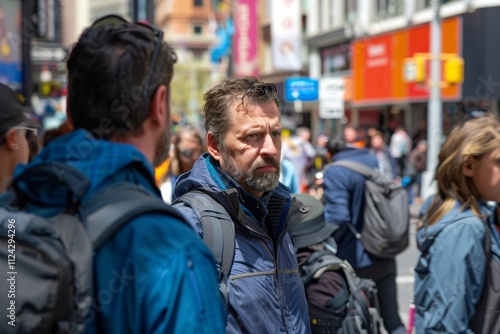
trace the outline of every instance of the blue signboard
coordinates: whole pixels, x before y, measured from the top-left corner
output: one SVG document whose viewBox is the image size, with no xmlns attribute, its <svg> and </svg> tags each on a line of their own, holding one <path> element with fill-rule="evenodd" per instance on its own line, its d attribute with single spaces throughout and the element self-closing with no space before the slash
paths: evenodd
<svg viewBox="0 0 500 334">
<path fill-rule="evenodd" d="M 318 101 L 318 80 L 312 79 L 305 77 L 296 77 L 294 78 L 289 78 L 285 80 L 285 98 L 288 102 L 292 102 L 296 100 L 305 101 Z"/>
</svg>

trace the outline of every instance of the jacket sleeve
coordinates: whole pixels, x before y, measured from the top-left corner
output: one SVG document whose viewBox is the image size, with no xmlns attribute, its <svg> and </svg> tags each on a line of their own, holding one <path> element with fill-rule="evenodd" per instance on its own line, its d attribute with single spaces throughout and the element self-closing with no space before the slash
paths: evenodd
<svg viewBox="0 0 500 334">
<path fill-rule="evenodd" d="M 192 333 L 224 333 L 227 320 L 222 299 L 219 290 L 215 268 L 212 255 L 205 247 L 200 247 L 198 243 L 194 243 L 178 250 L 169 267 L 149 274 L 142 289 L 147 289 L 145 303 L 150 312 L 140 311 L 146 313 L 142 316 L 148 321 L 148 328 L 141 329 L 138 333 L 147 333 L 162 334 L 173 333 L 177 334 Z"/>
<path fill-rule="evenodd" d="M 415 295 L 415 304 L 417 308 L 416 333 L 472 333 L 469 327 L 469 321 L 473 315 L 482 290 L 486 264 L 486 260 L 483 247 L 484 231 L 481 221 L 475 219 L 465 221 L 450 223 L 454 225 L 446 228 L 439 235 L 431 246 L 427 258 L 420 257 L 416 268 Z"/>
<path fill-rule="evenodd" d="M 344 173 L 338 167 L 332 166 L 325 172 L 324 179 L 325 214 L 326 221 L 329 223 L 333 223 L 341 226 L 351 222 L 350 203 L 349 181 Z"/>
<path fill-rule="evenodd" d="M 187 224 L 174 218 L 155 214 L 133 220 L 118 232 L 99 252 L 96 259 L 96 289 L 99 305 L 91 316 L 99 320 L 97 333 L 155 333 L 225 333 L 226 315 L 224 308 L 224 301 L 219 291 L 217 275 L 212 255 L 200 239 Z"/>
</svg>

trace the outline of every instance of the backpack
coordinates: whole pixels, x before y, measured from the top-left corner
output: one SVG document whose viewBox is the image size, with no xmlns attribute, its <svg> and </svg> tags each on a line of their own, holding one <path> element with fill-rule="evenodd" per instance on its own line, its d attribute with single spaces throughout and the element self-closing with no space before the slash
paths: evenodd
<svg viewBox="0 0 500 334">
<path fill-rule="evenodd" d="M 471 328 L 474 332 L 479 334 L 500 333 L 500 322 L 498 316 L 500 313 L 500 265 L 491 255 L 491 248 L 490 229 L 488 224 L 485 224 L 485 235 L 484 246 L 487 262 L 485 280 L 483 285 L 483 289 L 481 293 L 480 298 L 475 307 L 475 312 L 469 323 Z"/>
<path fill-rule="evenodd" d="M 491 255 L 491 241 L 490 236 L 491 234 L 489 226 L 485 221 L 484 251 L 486 256 L 487 265 L 485 277 L 482 290 L 478 301 L 475 306 L 475 313 L 469 321 L 470 330 L 477 334 L 481 334 L 500 333 L 500 323 L 498 315 L 500 314 L 500 265 Z M 429 253 L 431 244 L 422 252 L 422 256 L 425 256 Z M 438 232 L 432 239 L 436 240 L 438 236 L 446 227 Z M 418 265 L 415 272 L 426 273 L 426 272 L 419 271 Z"/>
<path fill-rule="evenodd" d="M 387 180 L 381 173 L 361 163 L 343 160 L 328 164 L 326 168 L 333 166 L 343 167 L 349 169 L 366 177 L 364 195 L 365 199 L 364 216 L 364 225 L 361 233 L 355 229 L 351 223 L 346 225 L 356 237 L 360 239 L 366 251 L 375 256 L 381 258 L 388 258 L 393 257 L 406 249 L 409 244 L 409 225 L 410 221 L 409 204 L 409 199 L 407 190 L 399 185 L 394 184 L 392 180 Z"/>
<path fill-rule="evenodd" d="M 365 333 L 370 334 L 379 334 L 382 323 L 377 296 L 377 288 L 375 282 L 370 279 L 359 278 L 349 264 L 328 251 L 316 251 L 309 256 L 306 261 L 300 268 L 301 275 L 305 286 L 311 324 L 312 334 L 324 334 L 328 333 L 347 334 Z M 331 273 L 328 277 L 324 276 L 330 282 L 334 281 L 339 282 L 339 288 L 334 291 L 329 291 L 329 295 L 334 296 L 324 304 L 325 291 L 326 287 L 318 285 L 318 289 L 314 289 L 314 284 L 318 284 L 322 276 Z"/>
<path fill-rule="evenodd" d="M 128 182 L 122 182 L 104 188 L 83 203 L 80 200 L 86 192 L 90 183 L 86 176 L 65 164 L 52 162 L 29 167 L 13 180 L 13 190 L 3 196 L 0 205 L 0 257 L 5 260 L 0 261 L 0 269 L 8 278 L 1 280 L 0 289 L 7 294 L 2 299 L 2 308 L 7 310 L 7 320 L 0 322 L 0 333 L 84 333 L 92 315 L 99 307 L 94 299 L 93 282 L 93 257 L 109 238 L 131 219 L 144 213 L 161 212 L 185 221 L 181 215 L 142 187 Z M 68 189 L 67 205 L 62 211 L 48 218 L 26 211 L 26 201 L 18 190 L 19 181 L 35 180 L 49 182 L 56 186 L 62 185 Z"/>
<path fill-rule="evenodd" d="M 186 205 L 192 209 L 203 227 L 203 240 L 206 246 L 212 251 L 217 269 L 219 282 L 219 289 L 225 300 L 228 306 L 228 300 L 227 281 L 233 261 L 235 248 L 235 228 L 232 220 L 226 209 L 206 192 L 201 187 L 188 192 L 175 199 L 172 204 L 174 208 L 181 205 Z"/>
</svg>

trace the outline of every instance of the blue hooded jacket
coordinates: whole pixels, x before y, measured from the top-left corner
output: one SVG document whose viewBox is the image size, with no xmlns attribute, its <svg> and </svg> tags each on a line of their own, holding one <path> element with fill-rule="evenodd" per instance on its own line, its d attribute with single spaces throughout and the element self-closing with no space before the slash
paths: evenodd
<svg viewBox="0 0 500 334">
<path fill-rule="evenodd" d="M 374 259 L 365 250 L 360 240 L 356 239 L 355 234 L 346 226 L 351 223 L 357 231 L 362 231 L 364 224 L 363 210 L 365 203 L 364 193 L 366 177 L 360 174 L 340 166 L 332 166 L 327 169 L 324 176 L 325 218 L 327 222 L 339 225 L 339 229 L 333 234 L 338 244 L 338 251 L 337 256 L 347 261 L 355 268 L 360 268 L 372 265 Z M 333 161 L 337 161 L 346 160 L 358 162 L 372 168 L 377 168 L 378 164 L 376 157 L 371 154 L 367 149 L 348 148 L 335 154 Z"/>
<path fill-rule="evenodd" d="M 420 228 L 417 233 L 417 245 L 421 252 L 415 271 L 414 298 L 416 307 L 415 326 L 417 333 L 473 333 L 469 326 L 469 322 L 474 314 L 476 305 L 480 298 L 483 287 L 487 265 L 484 248 L 485 223 L 469 209 L 461 210 L 462 204 L 457 201 L 455 207 L 437 222 L 431 226 Z M 500 239 L 491 219 L 487 219 L 490 229 L 490 248 L 491 256 L 500 263 Z M 485 217 L 492 217 L 492 208 L 481 202 L 481 214 Z M 425 202 L 423 207 L 428 207 L 432 197 Z"/>
<path fill-rule="evenodd" d="M 176 218 L 157 213 L 140 216 L 132 220 L 105 243 L 94 257 L 94 287 L 96 302 L 91 306 L 88 322 L 88 333 L 224 333 L 226 318 L 223 301 L 219 293 L 215 266 L 211 253 L 188 225 Z M 141 185 L 156 196 L 161 197 L 155 184 L 152 166 L 133 145 L 113 143 L 109 141 L 93 139 L 85 130 L 76 130 L 53 141 L 31 162 L 30 166 L 46 162 L 58 162 L 65 163 L 78 170 L 88 177 L 91 184 L 84 199 L 92 196 L 98 190 L 121 180 Z M 66 190 L 56 183 L 38 182 L 21 183 L 21 189 L 30 202 L 29 210 L 44 216 L 52 216 L 66 205 Z M 20 174 L 27 166 L 17 166 L 15 176 Z"/>
<path fill-rule="evenodd" d="M 303 282 L 299 273 L 295 249 L 288 231 L 303 220 L 310 211 L 310 207 L 304 205 L 290 196 L 288 189 L 281 183 L 277 188 L 260 198 L 251 195 L 242 188 L 231 178 L 221 170 L 216 162 L 206 152 L 195 163 L 191 171 L 180 176 L 176 183 L 173 197 L 176 198 L 196 188 L 202 188 L 224 207 L 230 215 L 235 227 L 235 252 L 227 283 L 229 299 L 227 333 L 310 333 L 309 317 Z M 187 206 L 176 206 L 187 218 L 202 238 L 203 228 L 193 210 Z"/>
</svg>

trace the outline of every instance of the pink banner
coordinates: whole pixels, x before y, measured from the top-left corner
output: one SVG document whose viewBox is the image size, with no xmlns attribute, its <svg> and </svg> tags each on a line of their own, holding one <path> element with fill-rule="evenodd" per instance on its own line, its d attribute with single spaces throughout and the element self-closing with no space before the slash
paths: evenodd
<svg viewBox="0 0 500 334">
<path fill-rule="evenodd" d="M 234 10 L 234 18 L 235 32 L 233 49 L 234 61 L 234 72 L 235 76 L 258 76 L 257 53 L 257 7 L 257 0 L 236 0 L 236 4 Z"/>
</svg>

